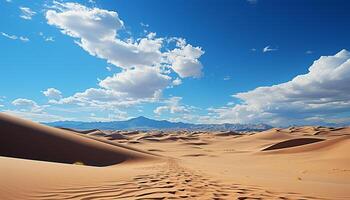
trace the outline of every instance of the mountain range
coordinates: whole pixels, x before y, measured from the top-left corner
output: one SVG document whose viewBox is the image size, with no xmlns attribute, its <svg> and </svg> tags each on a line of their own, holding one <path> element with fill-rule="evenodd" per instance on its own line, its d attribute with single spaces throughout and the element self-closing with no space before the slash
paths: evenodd
<svg viewBox="0 0 350 200">
<path fill-rule="evenodd" d="M 272 127 L 266 124 L 240 124 L 236 123 L 232 124 L 228 123 L 220 124 L 197 124 L 178 122 L 172 122 L 165 120 L 155 120 L 153 120 L 142 116 L 123 121 L 97 122 L 68 121 L 59 121 L 47 123 L 42 123 L 50 126 L 57 127 L 77 129 L 83 130 L 90 129 L 115 130 L 183 130 L 218 131 L 261 131 L 266 130 L 272 128 Z"/>
</svg>

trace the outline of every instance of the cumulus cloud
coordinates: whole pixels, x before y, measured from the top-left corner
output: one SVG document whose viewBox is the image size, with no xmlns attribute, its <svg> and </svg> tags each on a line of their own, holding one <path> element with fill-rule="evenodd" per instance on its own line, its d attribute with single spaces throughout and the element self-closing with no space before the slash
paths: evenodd
<svg viewBox="0 0 350 200">
<path fill-rule="evenodd" d="M 16 106 L 22 110 L 20 111 L 27 111 L 36 112 L 40 112 L 44 109 L 42 107 L 38 105 L 35 101 L 28 99 L 23 98 L 19 98 L 12 101 L 12 105 Z"/>
<path fill-rule="evenodd" d="M 110 106 L 123 104 L 128 105 L 136 103 L 153 101 L 159 97 L 164 89 L 181 84 L 183 82 L 177 77 L 173 77 L 171 70 L 175 72 L 181 77 L 201 77 L 203 65 L 198 60 L 204 52 L 200 47 L 195 47 L 188 43 L 183 38 L 157 38 L 156 33 L 150 32 L 144 37 L 136 39 L 126 39 L 120 38 L 118 32 L 125 31 L 124 27 L 124 23 L 119 17 L 118 13 L 114 11 L 110 11 L 98 8 L 89 8 L 83 5 L 76 3 L 66 3 L 54 2 L 54 4 L 46 13 L 47 23 L 60 29 L 62 33 L 70 36 L 76 39 L 75 43 L 93 56 L 104 59 L 109 63 L 122 69 L 122 71 L 111 76 L 105 78 L 99 82 L 99 88 L 90 88 L 84 91 L 62 99 L 50 102 L 59 104 L 66 103 L 75 103 L 79 105 L 84 105 L 89 104 Z M 174 49 L 169 50 L 164 46 L 174 41 L 176 44 Z M 106 104 L 106 99 L 113 100 Z"/>
<path fill-rule="evenodd" d="M 89 8 L 77 3 L 63 3 L 55 2 L 54 9 L 46 11 L 46 16 L 48 24 L 58 27 L 63 33 L 75 38 L 80 39 L 77 43 L 85 50 L 94 56 L 105 59 L 110 63 L 114 65 L 125 69 L 142 66 L 158 66 L 168 59 L 164 58 L 170 54 L 164 54 L 167 52 L 161 52 L 164 42 L 164 38 L 156 38 L 154 33 L 147 34 L 147 37 L 137 39 L 136 41 L 130 40 L 125 41 L 118 37 L 117 32 L 123 29 L 124 25 L 123 21 L 119 17 L 117 12 L 96 8 Z M 197 59 L 204 53 L 199 47 L 193 47 L 189 44 L 186 48 L 182 47 L 173 53 L 184 58 L 177 61 L 183 67 L 188 63 L 187 69 L 191 71 L 192 65 L 195 69 L 188 74 L 198 74 L 199 66 Z M 172 54 L 172 59 L 176 56 Z"/>
<path fill-rule="evenodd" d="M 177 79 L 173 80 L 173 84 L 174 86 L 181 85 L 182 84 L 182 80 L 179 78 L 175 78 Z"/>
<path fill-rule="evenodd" d="M 60 99 L 62 97 L 62 93 L 58 90 L 54 88 L 49 88 L 46 90 L 41 92 L 44 94 L 44 95 L 50 99 Z"/>
<path fill-rule="evenodd" d="M 20 17 L 26 20 L 31 20 L 32 18 L 36 13 L 37 12 L 32 11 L 30 8 L 26 7 L 19 7 L 19 8 L 21 12 L 21 13 Z"/>
<path fill-rule="evenodd" d="M 74 118 L 64 117 L 55 114 L 49 113 L 46 111 L 51 107 L 48 105 L 38 105 L 35 101 L 28 99 L 23 98 L 19 98 L 17 99 L 16 99 L 11 102 L 14 107 L 13 109 L 6 109 L 2 110 L 2 112 L 20 117 L 26 119 L 38 122 L 49 122 L 63 120 L 71 120 Z"/>
<path fill-rule="evenodd" d="M 193 107 L 185 105 L 183 105 L 179 102 L 182 100 L 182 97 L 172 97 L 168 99 L 167 99 L 162 103 L 166 104 L 162 106 L 158 106 L 153 112 L 158 115 L 162 115 L 163 113 L 168 112 L 172 114 L 181 113 L 188 113 L 189 111 L 193 109 Z"/>
<path fill-rule="evenodd" d="M 109 90 L 117 91 L 121 93 L 126 93 L 129 97 L 136 98 L 150 98 L 154 97 L 165 88 L 170 84 L 171 77 L 160 73 L 156 68 L 146 67 L 141 68 L 137 68 L 126 70 L 111 77 L 108 77 L 101 81 L 99 84 L 101 87 Z"/>
<path fill-rule="evenodd" d="M 48 24 L 56 26 L 61 29 L 63 33 L 75 38 L 81 39 L 78 43 L 81 47 L 92 55 L 106 60 L 110 63 L 119 67 L 126 68 L 130 68 L 140 66 L 150 66 L 155 64 L 161 60 L 161 54 L 159 50 L 162 44 L 162 39 L 155 39 L 143 38 L 136 42 L 135 43 L 127 42 L 117 38 L 117 31 L 122 29 L 124 25 L 123 21 L 118 16 L 117 12 L 104 10 L 97 8 L 89 8 L 76 3 L 59 3 L 57 1 L 55 5 L 60 9 L 52 10 L 48 10 L 46 13 Z"/>
<path fill-rule="evenodd" d="M 122 94 L 109 90 L 102 89 L 98 88 L 90 88 L 82 92 L 80 92 L 76 93 L 72 96 L 60 99 L 59 101 L 51 101 L 51 103 L 60 104 L 77 104 L 83 106 L 99 102 L 111 102 L 118 101 L 122 99 Z"/>
<path fill-rule="evenodd" d="M 253 90 L 236 94 L 232 96 L 239 99 L 243 102 L 232 107 L 214 108 L 210 110 L 216 120 L 235 122 L 265 122 L 274 124 L 297 123 L 302 123 L 321 122 L 325 123 L 327 119 L 340 120 L 342 114 L 350 113 L 350 52 L 343 50 L 332 56 L 322 56 L 311 65 L 307 74 L 300 75 L 287 82 L 271 86 L 263 87 L 259 87 Z"/>
<path fill-rule="evenodd" d="M 21 98 L 17 98 L 19 99 L 16 99 L 13 101 L 12 102 L 13 105 L 18 106 L 26 106 L 33 107 L 37 107 L 36 101 L 35 103 L 33 100 L 32 100 Z"/>
<path fill-rule="evenodd" d="M 131 106 L 145 102 L 152 102 L 152 99 L 134 99 L 128 98 L 128 96 L 122 93 L 117 92 L 112 90 L 109 90 L 101 88 L 89 88 L 82 92 L 78 92 L 71 96 L 59 99 L 60 100 L 50 100 L 49 103 L 59 105 L 64 105 L 62 104 L 71 105 L 78 105 L 90 110 L 108 110 L 112 111 L 118 108 L 123 107 L 127 107 Z"/>
<path fill-rule="evenodd" d="M 166 53 L 169 61 L 170 61 L 172 69 L 182 78 L 191 77 L 199 78 L 202 74 L 202 69 L 203 67 L 201 63 L 198 59 L 204 54 L 204 51 L 199 47 L 193 47 L 192 45 L 184 43 L 180 40 L 178 43 L 179 48 L 177 48 L 167 53 Z"/>
<path fill-rule="evenodd" d="M 108 109 L 112 110 L 118 107 L 125 107 L 146 102 L 153 102 L 160 98 L 162 90 L 169 85 L 171 79 L 169 76 L 158 73 L 157 69 L 148 67 L 143 68 L 138 68 L 127 70 L 104 79 L 99 82 L 100 88 L 89 88 L 82 92 L 77 92 L 72 96 L 55 100 L 51 100 L 50 103 L 57 104 L 76 104 L 80 106 L 89 106 L 104 109 Z M 138 78 L 134 79 L 136 75 Z"/>
</svg>

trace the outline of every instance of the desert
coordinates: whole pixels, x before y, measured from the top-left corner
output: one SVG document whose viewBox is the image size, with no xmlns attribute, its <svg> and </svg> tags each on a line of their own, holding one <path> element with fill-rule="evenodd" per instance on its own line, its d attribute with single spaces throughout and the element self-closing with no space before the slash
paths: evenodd
<svg viewBox="0 0 350 200">
<path fill-rule="evenodd" d="M 133 131 L 90 130 L 84 131 L 59 129 L 35 123 L 5 114 L 0 114 L 1 137 L 0 141 L 1 167 L 1 199 L 348 199 L 350 195 L 350 155 L 348 154 L 350 145 L 350 128 L 304 127 L 294 127 L 283 129 L 274 128 L 266 131 L 240 134 L 233 132 L 195 132 L 187 131 L 159 132 L 153 131 L 143 132 Z"/>
<path fill-rule="evenodd" d="M 93 0 L 38 0 L 34 1 L 0 0 L 0 200 L 170 200 L 174 199 L 199 200 L 350 200 L 350 0 Z"/>
</svg>

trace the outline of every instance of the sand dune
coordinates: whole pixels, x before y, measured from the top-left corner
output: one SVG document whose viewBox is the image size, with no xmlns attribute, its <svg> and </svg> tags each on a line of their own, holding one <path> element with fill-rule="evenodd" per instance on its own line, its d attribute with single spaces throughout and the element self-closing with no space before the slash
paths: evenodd
<svg viewBox="0 0 350 200">
<path fill-rule="evenodd" d="M 251 141 L 258 140 L 271 140 L 269 141 L 276 140 L 281 140 L 294 138 L 294 136 L 288 132 L 282 129 L 278 129 L 274 128 L 274 129 L 269 130 L 257 133 L 249 136 Z"/>
<path fill-rule="evenodd" d="M 299 146 L 305 145 L 317 142 L 324 141 L 324 139 L 316 138 L 298 138 L 296 139 L 292 139 L 280 142 L 277 143 L 269 147 L 262 150 L 263 151 L 275 150 L 279 149 L 290 148 L 294 147 Z"/>
<path fill-rule="evenodd" d="M 217 136 L 240 136 L 243 134 L 236 132 L 232 131 L 229 131 L 225 132 L 220 132 L 214 134 Z"/>
<path fill-rule="evenodd" d="M 274 150 L 280 149 L 275 153 L 295 153 L 316 152 L 325 152 L 329 154 L 335 153 L 335 157 L 338 155 L 342 155 L 346 152 L 350 152 L 350 136 L 341 136 L 337 138 L 324 139 L 318 138 L 307 138 L 293 139 L 295 140 L 299 140 L 302 144 L 297 145 L 291 141 L 284 141 L 287 142 L 283 144 L 279 143 L 270 149 L 263 149 L 266 150 Z M 286 147 L 279 148 L 277 147 L 280 146 L 284 146 Z"/>
<path fill-rule="evenodd" d="M 267 131 L 251 133 L 219 132 L 206 132 L 174 131 L 166 132 L 156 131 L 152 132 L 89 130 L 85 132 L 52 128 L 16 118 L 0 113 L 0 181 L 0 194 L 0 199 L 10 200 L 15 199 L 102 199 L 252 199 L 318 199 L 341 200 L 350 199 L 350 128 L 308 127 L 294 127 L 283 129 L 272 129 Z M 78 161 L 83 162 L 85 166 L 71 164 Z"/>
<path fill-rule="evenodd" d="M 146 159 L 151 157 L 150 155 L 144 154 L 120 147 L 109 145 L 84 137 L 78 135 L 68 131 L 55 128 L 49 127 L 0 113 L 0 127 L 1 131 L 0 144 L 0 155 L 3 156 L 55 162 L 66 163 L 72 164 L 78 162 L 93 166 L 105 166 L 119 163 L 130 160 Z"/>
<path fill-rule="evenodd" d="M 114 140 L 127 139 L 127 136 L 122 135 L 124 134 L 118 133 L 110 133 L 112 134 L 108 134 L 104 136 L 106 137 L 110 140 Z"/>
</svg>

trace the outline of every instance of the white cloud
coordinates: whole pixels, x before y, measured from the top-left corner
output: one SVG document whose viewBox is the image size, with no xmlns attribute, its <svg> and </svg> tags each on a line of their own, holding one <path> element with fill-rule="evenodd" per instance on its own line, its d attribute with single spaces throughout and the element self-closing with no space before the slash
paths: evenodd
<svg viewBox="0 0 350 200">
<path fill-rule="evenodd" d="M 271 48 L 270 45 L 265 47 L 264 46 L 263 51 L 264 53 L 273 51 L 277 51 L 279 49 L 275 48 Z"/>
<path fill-rule="evenodd" d="M 20 17 L 27 20 L 31 20 L 32 19 L 32 15 L 33 16 L 37 13 L 33 11 L 29 8 L 27 7 L 19 7 L 19 8 L 21 12 L 21 13 Z"/>
<path fill-rule="evenodd" d="M 125 94 L 114 91 L 101 88 L 89 88 L 82 92 L 78 92 L 71 96 L 59 99 L 60 100 L 50 100 L 49 103 L 54 104 L 58 104 L 77 105 L 90 110 L 110 110 L 112 111 L 120 107 L 127 107 L 142 103 L 143 102 L 153 102 L 152 98 L 146 99 L 134 99 L 128 98 Z"/>
<path fill-rule="evenodd" d="M 158 106 L 153 112 L 158 115 L 160 115 L 164 113 L 164 112 L 168 112 L 172 114 L 183 113 L 187 113 L 194 108 L 186 105 L 182 105 L 180 102 L 182 99 L 182 97 L 172 97 L 162 102 L 167 105 L 162 106 Z"/>
<path fill-rule="evenodd" d="M 184 41 L 185 40 L 181 40 L 176 44 L 180 46 L 179 47 L 167 53 L 168 59 L 169 60 L 171 64 L 171 68 L 182 78 L 191 77 L 195 77 L 197 78 L 202 76 L 202 69 L 203 67 L 201 63 L 198 59 L 204 54 L 204 51 L 199 47 L 193 47 L 192 45 L 183 43 Z"/>
<path fill-rule="evenodd" d="M 156 108 L 153 112 L 158 115 L 160 115 L 164 112 L 169 110 L 168 106 L 160 106 Z"/>
<path fill-rule="evenodd" d="M 172 85 L 177 86 L 177 85 L 181 85 L 182 84 L 182 80 L 179 78 L 175 78 L 177 79 L 173 80 Z"/>
<path fill-rule="evenodd" d="M 14 110 L 5 110 L 4 113 L 12 115 L 26 119 L 38 122 L 51 122 L 65 120 L 71 120 L 70 118 L 66 118 L 56 115 L 45 113 L 30 112 L 26 111 Z"/>
<path fill-rule="evenodd" d="M 55 41 L 53 37 L 49 36 L 50 37 L 46 37 L 43 39 L 47 42 L 54 42 Z"/>
<path fill-rule="evenodd" d="M 149 24 L 147 24 L 142 22 L 139 24 L 143 27 L 149 27 Z"/>
<path fill-rule="evenodd" d="M 19 99 L 16 99 L 13 101 L 12 102 L 13 105 L 18 106 L 26 106 L 33 107 L 37 107 L 38 105 L 32 100 L 21 98 L 17 98 Z"/>
<path fill-rule="evenodd" d="M 56 6 L 60 9 L 52 10 L 48 10 L 46 13 L 48 24 L 56 26 L 62 30 L 62 32 L 72 37 L 81 39 L 78 43 L 82 48 L 94 56 L 105 59 L 112 64 L 124 68 L 130 68 L 140 66 L 151 66 L 161 61 L 161 54 L 159 50 L 162 44 L 162 39 L 157 39 L 141 38 L 138 42 L 132 43 L 125 42 L 117 38 L 117 31 L 123 28 L 123 22 L 119 17 L 117 13 L 113 11 L 109 11 L 97 8 L 88 8 L 82 5 L 75 3 L 56 3 Z"/>
<path fill-rule="evenodd" d="M 51 101 L 51 103 L 62 104 L 77 104 L 82 106 L 89 105 L 90 105 L 97 102 L 110 102 L 119 101 L 123 98 L 122 94 L 110 90 L 91 88 L 90 88 L 82 92 L 80 92 L 76 93 L 72 96 L 60 99 L 59 101 Z"/>
<path fill-rule="evenodd" d="M 43 38 L 45 42 L 54 42 L 54 40 L 55 42 L 54 37 L 50 36 L 46 36 L 43 32 L 39 32 L 39 35 Z"/>
<path fill-rule="evenodd" d="M 12 101 L 12 103 L 13 105 L 20 108 L 22 112 L 23 111 L 37 112 L 41 112 L 43 109 L 43 107 L 39 106 L 35 101 L 23 98 L 19 98 Z"/>
<path fill-rule="evenodd" d="M 16 40 L 17 40 L 17 39 L 22 41 L 23 42 L 28 42 L 29 40 L 29 38 L 22 36 L 11 35 L 3 32 L 1 32 L 1 36 L 2 35 L 7 38 L 9 39 Z"/>
<path fill-rule="evenodd" d="M 24 42 L 28 42 L 29 40 L 29 38 L 21 36 L 20 35 L 19 39 Z"/>
<path fill-rule="evenodd" d="M 118 110 L 115 110 L 111 113 L 106 114 L 108 115 L 98 116 L 92 112 L 89 118 L 90 120 L 95 121 L 103 121 L 105 122 L 112 121 L 127 120 L 129 117 L 127 112 Z"/>
<path fill-rule="evenodd" d="M 40 105 L 34 101 L 29 99 L 21 98 L 19 98 L 14 100 L 10 103 L 15 107 L 13 109 L 9 109 L 7 108 L 2 111 L 3 112 L 11 114 L 27 119 L 40 122 L 44 122 L 62 120 L 70 120 L 74 118 L 67 118 L 54 114 L 50 113 L 55 110 L 61 110 L 58 108 L 53 108 L 49 105 Z M 64 110 L 66 109 L 61 109 Z"/>
<path fill-rule="evenodd" d="M 107 71 L 112 71 L 112 67 L 108 66 L 106 67 Z"/>
<path fill-rule="evenodd" d="M 16 35 L 10 35 L 6 33 L 2 32 L 0 33 L 5 37 L 10 39 L 15 40 L 18 38 Z"/>
<path fill-rule="evenodd" d="M 183 82 L 177 77 L 171 77 L 171 69 L 175 71 L 181 77 L 197 77 L 201 76 L 203 67 L 199 60 L 204 51 L 199 47 L 194 47 L 181 38 L 172 39 L 160 38 L 156 38 L 156 33 L 152 32 L 148 33 L 145 37 L 136 39 L 122 39 L 118 34 L 119 31 L 125 31 L 123 22 L 119 17 L 117 12 L 96 8 L 89 8 L 77 3 L 66 3 L 54 2 L 54 4 L 46 13 L 47 24 L 57 27 L 65 34 L 77 39 L 76 44 L 92 55 L 107 60 L 107 62 L 122 69 L 122 71 L 111 76 L 107 77 L 99 82 L 99 88 L 90 88 L 84 91 L 62 99 L 50 102 L 59 104 L 72 103 L 80 105 L 87 105 L 108 108 L 115 106 L 136 104 L 142 102 L 147 102 L 154 101 L 159 98 L 165 88 L 170 88 Z M 169 50 L 165 48 L 165 43 L 176 42 L 176 48 Z"/>
<path fill-rule="evenodd" d="M 345 113 L 350 113 L 350 52 L 343 50 L 333 56 L 322 56 L 311 65 L 307 74 L 297 76 L 288 82 L 266 87 L 259 87 L 253 90 L 232 95 L 243 102 L 232 107 L 224 107 L 210 110 L 216 120 L 223 122 L 264 122 L 272 124 L 277 124 L 306 123 L 305 120 L 308 119 L 308 123 L 312 122 L 309 120 L 324 119 L 333 119 L 333 121 L 340 120 Z"/>
<path fill-rule="evenodd" d="M 91 90 L 87 90 L 89 91 L 83 93 L 77 94 L 73 97 L 57 99 L 50 99 L 51 105 L 39 105 L 34 101 L 29 99 L 19 98 L 11 102 L 14 107 L 13 109 L 3 108 L 0 110 L 3 112 L 27 119 L 39 122 L 47 122 L 63 120 L 73 120 L 96 121 L 109 121 L 123 119 L 127 119 L 127 113 L 123 111 L 116 109 L 114 104 L 119 102 L 110 102 L 111 99 L 105 99 L 106 95 L 102 95 L 103 101 L 94 100 L 93 98 L 97 99 L 97 98 L 101 93 Z M 82 107 L 76 107 L 76 102 L 72 103 L 74 107 L 68 107 L 71 105 L 60 105 L 63 104 L 69 104 L 69 101 L 76 101 L 81 103 Z M 98 115 L 94 116 L 87 114 L 95 111 L 99 113 Z M 63 112 L 65 113 L 65 117 L 58 115 Z M 80 115 L 76 118 L 71 116 L 75 114 Z"/>
<path fill-rule="evenodd" d="M 41 93 L 45 94 L 44 95 L 50 99 L 58 99 L 62 98 L 62 93 L 58 90 L 54 88 L 49 88 Z"/>
<path fill-rule="evenodd" d="M 178 62 L 174 69 L 186 68 L 189 72 L 184 76 L 198 76 L 202 67 L 198 59 L 204 52 L 198 47 L 192 47 L 191 45 L 183 46 L 179 49 L 175 49 L 173 53 L 161 52 L 164 42 L 164 38 L 156 38 L 154 33 L 150 33 L 144 38 L 140 38 L 135 41 L 131 40 L 124 41 L 118 38 L 117 32 L 123 30 L 124 24 L 116 12 L 95 8 L 89 8 L 76 3 L 61 3 L 55 2 L 55 9 L 46 11 L 46 17 L 49 24 L 60 28 L 63 33 L 81 40 L 76 43 L 92 55 L 106 60 L 113 65 L 126 69 L 137 67 L 152 66 L 159 66 L 163 64 L 166 66 Z M 166 58 L 171 55 L 171 59 Z M 181 74 L 186 73 L 181 70 Z M 174 57 L 180 57 L 177 59 Z"/>
<path fill-rule="evenodd" d="M 171 77 L 160 73 L 156 68 L 148 67 L 129 69 L 115 75 L 111 77 L 106 78 L 98 84 L 103 88 L 125 94 L 129 97 L 134 98 L 152 98 L 156 96 L 158 92 L 162 91 L 165 88 L 170 84 Z"/>
</svg>

